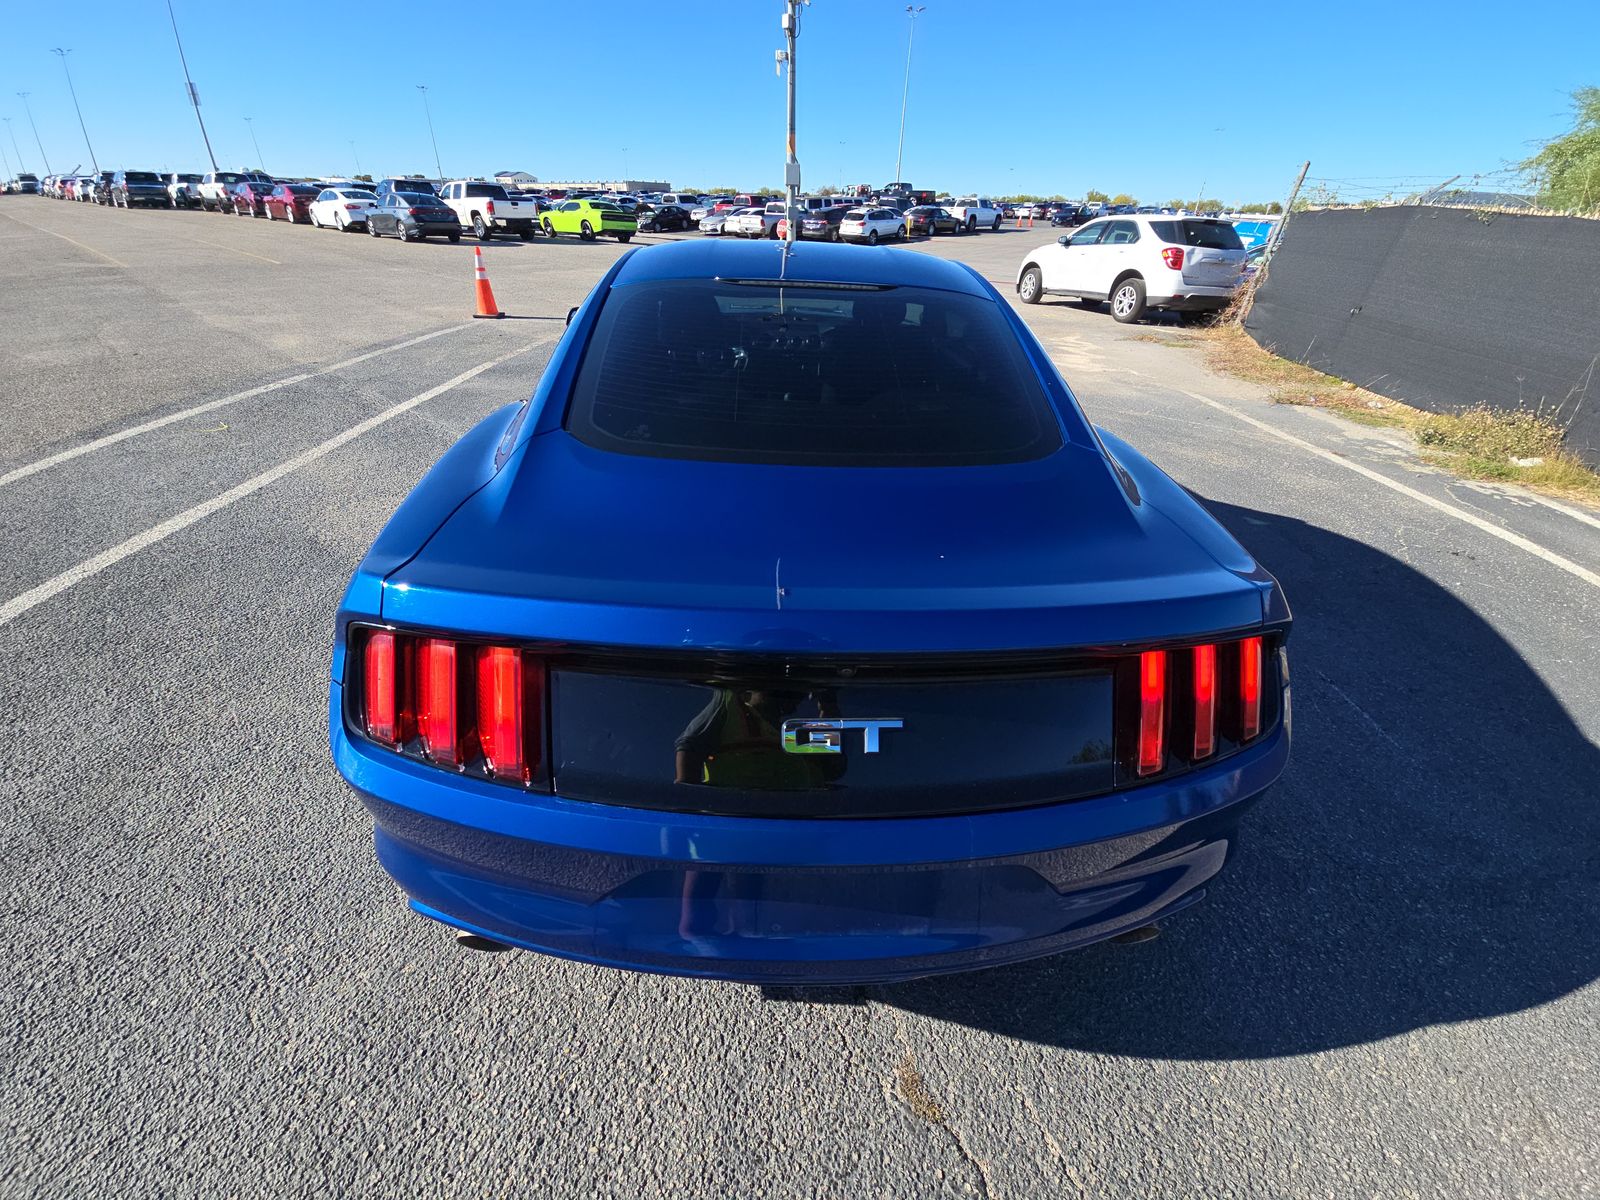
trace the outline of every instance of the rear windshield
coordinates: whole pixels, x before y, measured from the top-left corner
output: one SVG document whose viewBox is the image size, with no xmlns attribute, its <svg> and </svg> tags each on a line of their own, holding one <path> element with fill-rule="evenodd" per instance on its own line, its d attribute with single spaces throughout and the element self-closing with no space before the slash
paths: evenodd
<svg viewBox="0 0 1600 1200">
<path fill-rule="evenodd" d="M 1172 244 L 1194 247 L 1238 250 L 1244 247 L 1233 225 L 1225 221 L 1208 219 L 1184 219 L 1173 221 L 1151 221 L 1151 228 L 1162 241 Z"/>
<path fill-rule="evenodd" d="M 375 194 L 371 192 L 362 190 L 344 190 L 335 193 L 336 195 L 345 199 L 362 200 L 376 200 L 377 198 Z"/>
<path fill-rule="evenodd" d="M 826 466 L 944 466 L 1004 463 L 1038 459 L 1061 447 L 1060 428 L 1040 383 L 994 302 L 958 293 L 910 288 L 858 288 L 674 280 L 624 285 L 608 295 L 576 381 L 565 427 L 581 442 L 607 451 L 659 457 Z"/>
<path fill-rule="evenodd" d="M 217 172 L 214 177 L 217 182 L 230 184 L 239 182 L 243 178 L 239 173 L 225 172 Z"/>
<path fill-rule="evenodd" d="M 503 186 L 480 183 L 467 183 L 465 190 L 465 196 L 471 198 L 487 198 L 501 200 L 509 199 Z"/>
<path fill-rule="evenodd" d="M 124 176 L 125 182 L 134 183 L 146 183 L 157 184 L 161 182 L 160 178 L 155 172 L 137 171 L 125 171 Z"/>
</svg>

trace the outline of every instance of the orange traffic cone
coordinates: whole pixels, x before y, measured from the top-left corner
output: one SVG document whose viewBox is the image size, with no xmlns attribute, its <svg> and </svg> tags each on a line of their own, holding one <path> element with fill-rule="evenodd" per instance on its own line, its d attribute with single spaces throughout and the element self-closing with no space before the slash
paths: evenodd
<svg viewBox="0 0 1600 1200">
<path fill-rule="evenodd" d="M 476 307 L 475 318 L 499 318 L 505 315 L 498 307 L 488 280 L 481 252 L 481 247 L 474 247 L 475 261 Z"/>
</svg>

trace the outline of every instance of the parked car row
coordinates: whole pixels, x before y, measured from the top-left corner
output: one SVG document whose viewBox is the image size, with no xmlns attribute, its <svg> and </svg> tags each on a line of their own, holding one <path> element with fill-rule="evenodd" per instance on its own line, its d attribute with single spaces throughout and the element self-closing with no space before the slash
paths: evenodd
<svg viewBox="0 0 1600 1200">
<path fill-rule="evenodd" d="M 458 180 L 439 184 L 422 178 L 390 177 L 371 184 L 349 180 L 316 182 L 277 179 L 259 172 L 158 173 L 141 171 L 107 171 L 95 176 L 49 176 L 35 188 L 47 196 L 121 207 L 145 206 L 189 209 L 350 231 L 364 230 L 375 237 L 395 236 L 407 242 L 439 235 L 457 243 L 467 230 L 484 243 L 498 236 L 575 235 L 588 241 L 606 235 L 626 244 L 639 228 L 639 215 L 605 198 L 566 198 L 556 201 L 510 192 L 500 184 L 478 180 Z M 687 210 L 677 205 L 633 204 L 650 229 L 690 227 Z"/>
</svg>

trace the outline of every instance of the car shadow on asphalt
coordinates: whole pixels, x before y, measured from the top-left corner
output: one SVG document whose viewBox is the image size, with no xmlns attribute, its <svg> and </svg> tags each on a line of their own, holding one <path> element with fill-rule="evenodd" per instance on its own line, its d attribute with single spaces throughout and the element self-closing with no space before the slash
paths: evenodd
<svg viewBox="0 0 1600 1200">
<path fill-rule="evenodd" d="M 1174 918 L 1163 937 L 1140 946 L 1105 945 L 1021 965 L 870 989 L 873 998 L 901 1009 L 1033 1042 L 1129 1056 L 1204 1059 L 1282 1056 L 1369 1042 L 1425 1027 L 1514 1013 L 1558 999 L 1600 976 L 1600 927 L 1594 921 L 1600 839 L 1600 753 L 1514 645 L 1445 588 L 1399 559 L 1371 546 L 1279 514 L 1204 503 L 1281 581 L 1297 618 L 1290 646 L 1294 713 L 1292 761 L 1281 783 L 1245 818 L 1235 856 L 1204 902 Z M 1576 631 L 1567 626 L 1566 645 L 1540 645 L 1540 655 L 1558 660 L 1578 653 Z"/>
</svg>

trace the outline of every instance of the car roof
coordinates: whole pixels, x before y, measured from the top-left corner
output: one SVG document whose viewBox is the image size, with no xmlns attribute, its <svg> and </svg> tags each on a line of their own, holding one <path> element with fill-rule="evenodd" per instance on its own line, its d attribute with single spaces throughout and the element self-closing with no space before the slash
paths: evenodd
<svg viewBox="0 0 1600 1200">
<path fill-rule="evenodd" d="M 912 251 L 839 246 L 822 243 L 799 243 L 787 248 L 784 243 L 762 242 L 724 243 L 676 242 L 634 252 L 623 262 L 613 286 L 658 280 L 728 278 L 780 282 L 780 276 L 795 280 L 919 287 L 990 297 L 970 271 L 959 263 Z"/>
</svg>

